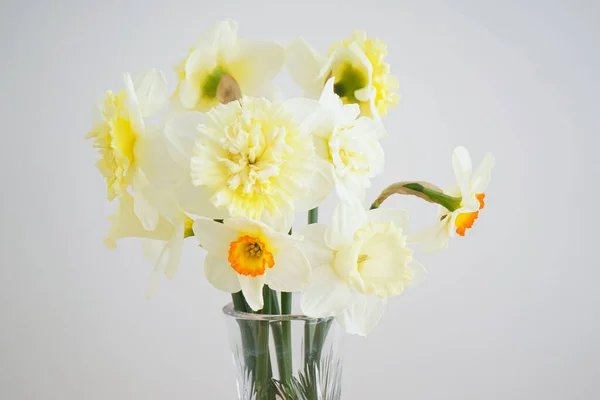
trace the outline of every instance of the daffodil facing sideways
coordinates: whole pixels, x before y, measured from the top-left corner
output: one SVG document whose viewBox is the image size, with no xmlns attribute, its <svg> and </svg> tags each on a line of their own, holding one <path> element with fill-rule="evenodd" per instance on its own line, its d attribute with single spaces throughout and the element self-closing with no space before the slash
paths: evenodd
<svg viewBox="0 0 600 400">
<path fill-rule="evenodd" d="M 385 209 L 378 209 L 365 212 L 364 209 L 343 203 L 339 203 L 334 212 L 331 227 L 320 224 L 309 225 L 299 231 L 304 239 L 299 246 L 309 260 L 313 268 L 313 274 L 310 282 L 303 292 L 301 302 L 302 309 L 305 314 L 312 317 L 335 316 L 348 333 L 366 336 L 376 326 L 384 312 L 389 297 L 400 295 L 406 287 L 414 286 L 426 278 L 426 271 L 413 257 L 413 252 L 407 245 L 408 216 L 405 210 Z"/>
<path fill-rule="evenodd" d="M 449 240 L 456 235 L 465 236 L 467 230 L 473 227 L 475 221 L 479 216 L 480 210 L 484 208 L 485 191 L 491 179 L 491 171 L 495 162 L 492 154 L 486 153 L 477 171 L 473 173 L 471 157 L 468 151 L 463 147 L 458 147 L 454 150 L 452 160 L 453 168 L 458 184 L 441 194 L 434 191 L 423 190 L 428 196 L 440 204 L 437 223 L 433 226 L 411 236 L 410 241 L 419 244 L 422 251 L 433 252 L 447 248 Z"/>
<path fill-rule="evenodd" d="M 316 166 L 316 155 L 311 135 L 313 130 L 314 112 L 320 105 L 315 101 L 307 99 L 292 99 L 278 104 L 263 98 L 242 97 L 242 99 L 217 106 L 207 113 L 204 123 L 194 127 L 197 135 L 190 166 L 192 183 L 206 190 L 212 203 L 217 209 L 226 210 L 230 217 L 243 217 L 264 222 L 281 232 L 286 232 L 290 229 L 295 212 L 308 210 L 317 206 L 329 193 L 331 186 L 326 177 L 318 173 Z"/>
<path fill-rule="evenodd" d="M 201 215 L 213 218 L 220 218 L 227 214 L 218 211 L 211 204 L 202 188 L 194 187 L 191 183 L 189 167 L 193 138 L 178 137 L 178 143 L 190 143 L 186 148 L 175 148 L 170 138 L 174 131 L 184 134 L 186 130 L 178 129 L 170 123 L 145 127 L 143 140 L 136 141 L 136 153 L 144 156 L 137 159 L 140 164 L 148 183 L 141 191 L 133 189 L 134 195 L 125 190 L 119 194 L 117 212 L 109 217 L 110 223 L 109 233 L 105 243 L 110 249 L 116 247 L 118 240 L 132 237 L 144 239 L 143 244 L 145 255 L 154 265 L 150 284 L 147 291 L 148 296 L 153 295 L 157 289 L 162 275 L 170 279 L 174 277 L 178 269 L 184 238 L 193 236 L 192 225 L 193 220 L 187 215 Z M 135 212 L 136 196 L 143 196 L 144 201 L 157 215 L 157 223 L 151 231 L 145 228 Z M 195 123 L 194 115 L 187 115 L 177 120 L 181 124 Z"/>
<path fill-rule="evenodd" d="M 181 62 L 174 67 L 179 79 L 179 83 L 174 96 L 186 110 L 193 110 L 205 112 L 219 104 L 217 88 L 223 77 L 236 81 L 243 95 L 265 95 L 268 91 L 268 86 L 280 70 L 283 64 L 284 51 L 282 46 L 275 41 L 237 39 L 237 22 L 230 20 L 220 22 L 203 33 L 194 47 L 190 49 L 188 56 Z"/>
<path fill-rule="evenodd" d="M 108 91 L 95 125 L 85 138 L 94 140 L 94 147 L 99 150 L 101 157 L 97 163 L 98 168 L 106 180 L 109 200 L 124 195 L 130 187 L 134 197 L 134 211 L 145 229 L 151 231 L 155 229 L 159 221 L 158 211 L 149 204 L 144 195 L 146 188 L 150 185 L 144 167 L 158 161 L 151 157 L 154 147 L 153 141 L 149 140 L 144 119 L 153 115 L 161 108 L 168 98 L 167 85 L 164 75 L 156 69 L 141 71 L 133 81 L 129 74 L 123 74 L 125 88 L 116 93 Z"/>
<path fill-rule="evenodd" d="M 348 203 L 357 202 L 362 204 L 366 188 L 370 187 L 370 179 L 383 172 L 385 155 L 379 140 L 387 134 L 381 121 L 362 116 L 357 104 L 344 104 L 338 95 L 334 94 L 334 79 L 330 78 L 324 88 L 319 100 L 321 105 L 315 118 L 318 122 L 315 126 L 313 132 L 313 139 L 318 157 L 318 166 L 336 191 L 340 199 Z"/>
<path fill-rule="evenodd" d="M 268 285 L 271 289 L 288 292 L 299 291 L 310 281 L 311 270 L 307 259 L 298 248 L 299 239 L 293 236 L 277 232 L 263 223 L 243 218 L 230 218 L 221 223 L 208 219 L 197 219 L 193 225 L 193 230 L 200 245 L 208 252 L 204 261 L 204 270 L 206 278 L 216 289 L 230 293 L 242 292 L 249 306 L 256 311 L 263 308 L 263 286 Z"/>
<path fill-rule="evenodd" d="M 332 44 L 326 56 L 320 54 L 303 39 L 299 38 L 294 39 L 286 45 L 285 54 L 285 65 L 294 81 L 304 90 L 305 96 L 312 98 L 318 98 L 326 82 L 333 76 L 335 93 L 340 97 L 345 104 L 359 104 L 362 115 L 373 118 L 377 118 L 386 115 L 388 110 L 398 103 L 398 82 L 395 76 L 390 73 L 390 67 L 384 60 L 387 54 L 387 47 L 384 42 L 376 38 L 368 38 L 365 32 L 357 30 L 345 40 Z"/>
</svg>

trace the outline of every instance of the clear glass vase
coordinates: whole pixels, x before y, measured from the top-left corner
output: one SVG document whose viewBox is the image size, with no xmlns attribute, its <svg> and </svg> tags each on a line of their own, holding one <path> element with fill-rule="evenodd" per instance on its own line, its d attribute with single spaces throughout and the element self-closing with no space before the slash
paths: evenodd
<svg viewBox="0 0 600 400">
<path fill-rule="evenodd" d="M 275 315 L 253 314 L 236 311 L 231 303 L 222 309 L 226 316 L 230 342 L 237 378 L 238 399 L 243 400 L 336 400 L 341 399 L 342 362 L 343 332 L 333 318 L 311 318 L 301 315 Z"/>
</svg>

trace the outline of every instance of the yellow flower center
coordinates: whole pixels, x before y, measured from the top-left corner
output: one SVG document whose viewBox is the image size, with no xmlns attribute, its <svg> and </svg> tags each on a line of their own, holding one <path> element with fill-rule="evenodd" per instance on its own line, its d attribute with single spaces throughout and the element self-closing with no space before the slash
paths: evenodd
<svg viewBox="0 0 600 400">
<path fill-rule="evenodd" d="M 237 273 L 242 275 L 256 277 L 264 274 L 267 268 L 271 268 L 275 265 L 273 256 L 271 252 L 267 250 L 267 246 L 260 239 L 247 235 L 243 235 L 235 241 L 231 242 L 230 245 L 228 260 L 231 266 Z"/>
<path fill-rule="evenodd" d="M 101 157 L 97 165 L 107 182 L 108 196 L 110 200 L 122 193 L 131 182 L 130 169 L 135 163 L 135 146 L 138 136 L 131 123 L 129 113 L 125 105 L 126 93 L 124 89 L 115 95 L 112 91 L 107 92 L 102 114 L 103 118 L 85 137 L 94 140 L 93 146 L 99 150 Z"/>
<path fill-rule="evenodd" d="M 476 212 L 462 213 L 457 216 L 455 220 L 456 231 L 460 236 L 464 236 L 467 230 L 473 226 L 474 222 L 478 217 L 479 211 L 474 211 Z M 480 203 L 479 210 L 483 209 L 485 205 L 484 199 L 486 194 L 482 193 L 476 195 L 476 196 Z"/>
<path fill-rule="evenodd" d="M 193 231 L 193 226 L 194 220 L 189 217 L 186 215 L 184 218 L 184 238 L 190 237 L 195 235 Z"/>
<path fill-rule="evenodd" d="M 389 108 L 397 105 L 399 98 L 398 94 L 394 92 L 398 90 L 398 82 L 395 76 L 390 73 L 390 66 L 384 60 L 387 54 L 387 47 L 385 43 L 377 38 L 368 39 L 365 32 L 357 30 L 347 38 L 332 45 L 329 52 L 330 56 L 336 49 L 349 47 L 354 43 L 358 45 L 370 62 L 372 66 L 372 75 L 371 73 L 372 84 L 375 90 L 375 105 L 380 116 L 386 115 Z M 355 91 L 365 86 L 367 82 L 366 70 L 359 69 L 350 64 L 345 64 L 339 66 L 332 72 L 336 79 L 334 90 L 342 99 L 346 103 L 360 103 L 354 96 Z M 365 111 L 362 103 L 361 110 Z"/>
</svg>

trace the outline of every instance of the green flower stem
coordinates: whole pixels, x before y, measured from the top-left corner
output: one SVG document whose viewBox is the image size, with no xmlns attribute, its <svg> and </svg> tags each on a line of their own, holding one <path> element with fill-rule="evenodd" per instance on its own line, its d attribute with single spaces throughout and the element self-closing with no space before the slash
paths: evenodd
<svg viewBox="0 0 600 400">
<path fill-rule="evenodd" d="M 256 384 L 255 386 L 258 394 L 258 398 L 265 399 L 269 399 L 271 390 L 271 373 L 269 347 L 269 321 L 258 321 L 256 350 L 256 355 L 257 359 L 256 366 Z M 271 291 L 266 285 L 263 290 L 264 306 L 261 312 L 263 314 L 271 314 Z"/>
<path fill-rule="evenodd" d="M 308 211 L 308 224 L 318 223 L 318 207 L 315 208 Z"/>
<path fill-rule="evenodd" d="M 315 324 L 310 321 L 306 321 L 304 331 L 304 354 L 305 366 L 312 376 L 315 374 L 314 363 L 314 353 L 315 351 L 314 346 Z M 308 215 L 308 224 L 313 224 L 318 222 L 318 207 L 313 209 L 309 210 Z M 312 394 L 316 397 L 316 387 L 311 388 L 313 392 Z M 312 379 L 310 380 L 313 382 L 316 380 Z"/>
<path fill-rule="evenodd" d="M 291 380 L 293 371 L 292 356 L 291 326 L 291 321 L 282 321 L 283 349 L 286 375 L 282 375 L 282 380 L 287 381 Z M 290 315 L 292 307 L 292 293 L 286 292 L 281 292 L 281 311 L 282 315 Z"/>
<path fill-rule="evenodd" d="M 270 324 L 274 340 L 280 381 L 284 381 L 285 377 L 288 377 L 288 372 L 286 370 L 286 358 L 284 341 L 283 337 L 282 324 L 280 321 L 274 321 Z M 273 290 L 270 295 L 271 301 L 271 311 L 274 316 L 280 314 L 278 301 L 276 294 Z"/>
<path fill-rule="evenodd" d="M 318 394 L 317 393 L 316 370 L 316 366 L 314 360 L 314 351 L 313 346 L 314 342 L 313 340 L 315 332 L 315 326 L 314 322 L 310 321 L 306 321 L 304 329 L 304 356 L 305 370 L 307 373 L 309 385 L 308 389 L 309 391 L 308 399 L 317 399 Z"/>
<path fill-rule="evenodd" d="M 459 208 L 460 208 L 462 199 L 450 196 L 438 191 L 425 187 L 418 183 L 409 183 L 404 185 L 405 188 L 421 193 L 428 197 L 432 201 L 444 207 L 450 211 L 454 211 Z"/>
<path fill-rule="evenodd" d="M 313 349 L 312 349 L 314 333 L 315 331 L 315 327 L 314 323 L 310 321 L 306 321 L 304 329 L 304 354 L 305 364 L 309 365 L 312 360 L 313 356 Z"/>
<path fill-rule="evenodd" d="M 325 342 L 327 335 L 331 327 L 332 319 L 324 321 L 318 323 L 315 329 L 314 339 L 315 347 L 314 358 L 314 362 L 319 363 L 321 357 L 323 346 Z"/>
<path fill-rule="evenodd" d="M 240 328 L 241 339 L 242 341 L 243 352 L 246 368 L 250 371 L 253 378 L 255 378 L 256 362 L 255 342 L 251 326 L 249 322 L 238 318 L 237 322 Z M 245 300 L 243 293 L 241 291 L 232 294 L 232 298 L 235 310 L 241 312 L 251 312 Z"/>
<path fill-rule="evenodd" d="M 231 294 L 235 310 L 241 312 L 248 312 L 248 311 L 244 295 L 240 290 L 239 292 Z"/>
</svg>

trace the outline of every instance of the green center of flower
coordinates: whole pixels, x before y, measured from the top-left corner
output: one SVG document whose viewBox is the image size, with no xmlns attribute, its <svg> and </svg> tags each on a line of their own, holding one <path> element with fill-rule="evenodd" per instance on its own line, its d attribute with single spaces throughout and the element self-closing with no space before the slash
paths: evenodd
<svg viewBox="0 0 600 400">
<path fill-rule="evenodd" d="M 367 85 L 367 78 L 364 73 L 364 72 L 356 68 L 350 64 L 344 64 L 335 73 L 336 80 L 334 84 L 334 91 L 346 104 L 353 103 L 358 103 L 359 101 L 355 96 L 355 92 Z"/>
<path fill-rule="evenodd" d="M 211 98 L 215 98 L 217 94 L 217 89 L 222 76 L 228 72 L 225 69 L 219 66 L 217 66 L 211 73 L 207 75 L 204 81 L 201 86 L 202 86 L 202 92 L 205 97 Z"/>
</svg>

